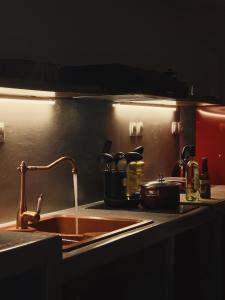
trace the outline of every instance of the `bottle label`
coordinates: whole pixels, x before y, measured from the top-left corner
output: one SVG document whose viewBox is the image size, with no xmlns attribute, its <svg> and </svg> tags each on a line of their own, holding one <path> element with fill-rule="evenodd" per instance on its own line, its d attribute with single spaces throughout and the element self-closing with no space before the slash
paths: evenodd
<svg viewBox="0 0 225 300">
<path fill-rule="evenodd" d="M 193 179 L 193 192 L 197 192 L 199 190 L 200 186 L 199 177 L 197 173 L 195 173 Z"/>
<path fill-rule="evenodd" d="M 210 185 L 209 180 L 201 180 L 200 183 L 200 194 L 202 198 L 210 198 L 211 196 Z"/>
<path fill-rule="evenodd" d="M 187 165 L 186 172 L 186 200 L 190 201 L 194 201 L 199 200 L 200 194 L 199 192 L 200 188 L 199 171 L 197 162 L 193 161 L 189 161 Z"/>
<path fill-rule="evenodd" d="M 200 180 L 200 185 L 209 184 L 209 180 Z"/>
</svg>

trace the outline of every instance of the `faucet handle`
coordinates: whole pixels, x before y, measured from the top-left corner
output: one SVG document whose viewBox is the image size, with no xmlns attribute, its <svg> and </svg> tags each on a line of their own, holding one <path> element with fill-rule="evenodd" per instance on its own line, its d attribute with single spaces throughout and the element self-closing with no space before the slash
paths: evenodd
<svg viewBox="0 0 225 300">
<path fill-rule="evenodd" d="M 37 214 L 41 215 L 40 214 L 43 200 L 43 194 L 40 194 L 37 201 Z"/>
</svg>

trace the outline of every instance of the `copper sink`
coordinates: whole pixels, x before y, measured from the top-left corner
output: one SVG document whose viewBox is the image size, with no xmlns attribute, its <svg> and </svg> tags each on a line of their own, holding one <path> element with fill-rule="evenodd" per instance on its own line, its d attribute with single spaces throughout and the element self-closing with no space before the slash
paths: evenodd
<svg viewBox="0 0 225 300">
<path fill-rule="evenodd" d="M 28 229 L 18 231 L 38 232 L 42 232 L 55 234 L 59 234 L 62 238 L 62 245 L 63 251 L 68 251 L 78 247 L 84 246 L 93 243 L 120 233 L 125 232 L 132 229 L 152 223 L 152 220 L 128 219 L 122 218 L 118 218 L 88 217 L 78 217 L 78 233 L 76 233 L 76 219 L 74 216 L 62 215 L 55 215 L 41 220 L 36 224 L 30 224 Z M 8 227 L 7 230 L 18 230 L 14 227 Z"/>
</svg>

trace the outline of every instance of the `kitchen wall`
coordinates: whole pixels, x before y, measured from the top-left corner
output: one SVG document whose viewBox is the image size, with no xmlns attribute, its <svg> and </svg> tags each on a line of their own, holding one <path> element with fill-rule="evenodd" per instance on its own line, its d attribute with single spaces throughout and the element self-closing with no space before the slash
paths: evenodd
<svg viewBox="0 0 225 300">
<path fill-rule="evenodd" d="M 178 78 L 194 84 L 196 93 L 225 97 L 224 80 L 225 76 L 224 25 L 224 6 L 214 6 L 215 1 L 189 1 L 185 3 L 176 0 L 166 1 L 131 0 L 117 1 L 51 1 L 37 2 L 23 0 L 1 2 L 0 19 L 0 30 L 1 38 L 0 59 L 21 59 L 72 65 L 107 63 L 120 63 L 162 71 L 172 68 L 178 72 Z M 184 130 L 179 138 L 170 134 L 171 121 L 174 117 L 174 112 L 150 109 L 113 109 L 110 104 L 97 103 L 77 103 L 64 100 L 51 107 L 34 104 L 0 104 L 0 120 L 6 123 L 6 143 L 0 145 L 0 222 L 14 219 L 17 207 L 19 188 L 19 177 L 16 168 L 22 159 L 31 164 L 46 164 L 64 154 L 73 156 L 78 163 L 79 197 L 80 204 L 97 200 L 102 197 L 102 182 L 96 158 L 106 139 L 113 139 L 113 151 L 127 151 L 140 144 L 145 145 L 146 177 L 153 180 L 160 171 L 168 176 L 180 149 L 186 142 L 194 143 L 194 111 L 190 109 L 181 111 L 181 119 L 184 123 Z M 42 191 L 45 197 L 43 210 L 48 211 L 73 206 L 72 181 L 69 166 L 61 166 L 45 174 L 36 173 L 28 174 L 29 209 L 34 209 L 37 195 Z M 128 123 L 135 120 L 144 121 L 144 135 L 142 140 L 128 137 Z"/>
<path fill-rule="evenodd" d="M 76 102 L 72 100 L 62 100 L 53 105 L 49 105 L 37 102 L 33 103 L 26 103 L 6 101 L 0 101 L 0 122 L 4 122 L 6 131 L 4 144 L 0 144 L 0 223 L 15 219 L 19 196 L 19 173 L 16 168 L 22 160 L 31 165 L 42 165 L 47 164 L 64 155 L 69 155 L 75 158 L 78 168 L 79 204 L 101 200 L 103 193 L 102 178 L 99 165 L 97 161 L 97 156 L 101 152 L 106 139 L 112 139 L 112 152 L 121 151 L 130 151 L 134 147 L 143 144 L 145 148 L 144 159 L 146 164 L 145 173 L 146 179 L 155 179 L 159 172 L 163 172 L 165 176 L 169 176 L 174 163 L 178 159 L 179 143 L 179 138 L 171 134 L 171 122 L 174 118 L 175 113 L 173 109 L 169 108 L 112 107 L 111 103 L 91 102 Z M 73 192 L 71 172 L 70 166 L 65 164 L 57 167 L 53 170 L 27 173 L 27 191 L 28 209 L 35 209 L 37 196 L 42 192 L 44 196 L 43 212 L 61 209 L 73 206 Z M 142 121 L 144 125 L 144 131 L 143 138 L 129 138 L 128 133 L 129 121 Z"/>
</svg>

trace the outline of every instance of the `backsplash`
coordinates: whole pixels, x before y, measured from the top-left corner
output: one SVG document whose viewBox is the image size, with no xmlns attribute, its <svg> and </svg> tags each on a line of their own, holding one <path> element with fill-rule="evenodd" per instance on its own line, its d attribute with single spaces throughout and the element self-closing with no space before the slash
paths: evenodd
<svg viewBox="0 0 225 300">
<path fill-rule="evenodd" d="M 112 152 L 121 151 L 131 151 L 133 147 L 144 144 L 145 150 L 144 154 L 145 166 L 145 178 L 154 179 L 160 171 L 166 176 L 170 175 L 174 162 L 178 159 L 179 147 L 179 137 L 171 135 L 171 123 L 174 118 L 174 110 L 166 108 L 144 107 L 112 107 L 112 104 L 103 102 L 76 102 L 72 100 L 60 100 L 54 105 L 50 105 L 35 103 L 15 104 L 10 102 L 0 103 L 0 121 L 5 123 L 6 133 L 5 143 L 0 144 L 0 223 L 15 219 L 19 196 L 19 175 L 17 168 L 23 159 L 28 165 L 45 165 L 64 155 L 68 155 L 76 159 L 78 170 L 78 182 L 79 204 L 101 200 L 103 195 L 102 178 L 99 166 L 97 162 L 97 156 L 101 152 L 106 139 L 112 140 Z M 38 194 L 43 193 L 44 199 L 42 213 L 74 206 L 71 170 L 70 165 L 64 164 L 46 172 L 27 172 L 27 195 L 28 209 L 35 209 Z M 144 125 L 143 138 L 129 137 L 128 131 L 129 121 L 141 121 Z"/>
<path fill-rule="evenodd" d="M 224 168 L 225 162 L 225 143 L 224 139 L 225 125 L 225 111 L 224 106 L 215 106 L 198 109 L 196 115 L 196 138 L 197 158 L 201 167 L 201 157 L 208 157 L 208 163 L 210 179 L 212 184 L 225 184 L 225 172 Z"/>
</svg>

